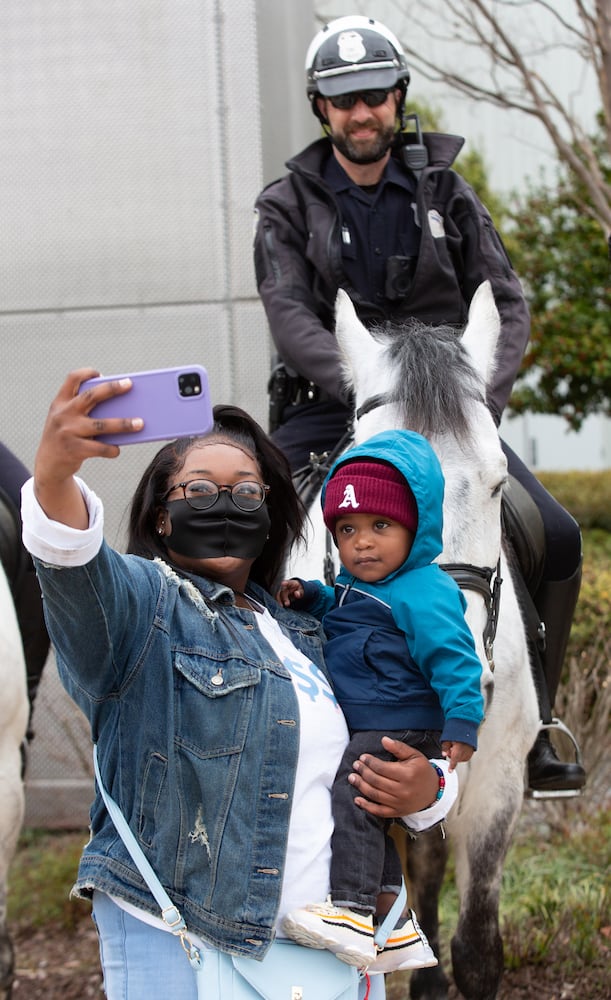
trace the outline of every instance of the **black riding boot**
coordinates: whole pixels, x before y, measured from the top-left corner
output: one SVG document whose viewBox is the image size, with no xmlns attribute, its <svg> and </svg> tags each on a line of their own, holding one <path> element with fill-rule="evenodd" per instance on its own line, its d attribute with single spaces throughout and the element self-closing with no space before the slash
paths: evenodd
<svg viewBox="0 0 611 1000">
<path fill-rule="evenodd" d="M 558 581 L 544 581 L 538 589 L 535 602 L 541 621 L 545 623 L 545 649 L 539 655 L 542 662 L 546 691 L 540 690 L 541 684 L 537 685 L 541 716 L 543 723 L 551 722 L 552 715 L 551 711 L 559 684 L 573 617 L 581 583 L 581 563 L 571 578 Z M 558 757 L 547 730 L 541 730 L 528 756 L 528 784 L 531 791 L 550 792 L 578 791 L 585 785 L 586 777 L 585 770 L 579 762 L 563 762 Z"/>
</svg>

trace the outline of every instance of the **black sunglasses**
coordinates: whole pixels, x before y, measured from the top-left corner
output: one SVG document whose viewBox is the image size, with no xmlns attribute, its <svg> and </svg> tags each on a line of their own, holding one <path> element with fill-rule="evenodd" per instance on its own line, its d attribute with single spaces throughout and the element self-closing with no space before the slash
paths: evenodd
<svg viewBox="0 0 611 1000">
<path fill-rule="evenodd" d="M 341 110 L 348 110 L 353 108 L 359 99 L 368 107 L 372 108 L 382 105 L 394 88 L 384 89 L 368 90 L 360 92 L 355 92 L 337 95 L 327 98 L 336 109 Z"/>
</svg>

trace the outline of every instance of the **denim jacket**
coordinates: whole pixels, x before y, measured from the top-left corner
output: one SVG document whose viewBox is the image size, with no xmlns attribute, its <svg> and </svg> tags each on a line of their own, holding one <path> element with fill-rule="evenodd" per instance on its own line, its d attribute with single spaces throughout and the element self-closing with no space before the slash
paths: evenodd
<svg viewBox="0 0 611 1000">
<path fill-rule="evenodd" d="M 196 576 L 180 576 L 164 563 L 119 554 L 104 543 L 96 557 L 81 567 L 55 568 L 36 560 L 59 671 L 64 686 L 89 719 L 105 786 L 120 806 L 140 846 L 191 930 L 219 948 L 252 957 L 261 957 L 272 939 L 281 890 L 299 742 L 299 711 L 290 676 L 260 632 L 251 611 L 236 607 L 230 589 Z M 158 916 L 159 910 L 114 827 L 98 792 L 91 808 L 91 838 L 82 855 L 75 892 L 89 896 L 95 887 Z M 263 590 L 252 585 L 253 595 L 271 610 L 286 636 L 318 666 L 323 667 L 321 628 L 314 618 L 279 607 Z"/>
</svg>

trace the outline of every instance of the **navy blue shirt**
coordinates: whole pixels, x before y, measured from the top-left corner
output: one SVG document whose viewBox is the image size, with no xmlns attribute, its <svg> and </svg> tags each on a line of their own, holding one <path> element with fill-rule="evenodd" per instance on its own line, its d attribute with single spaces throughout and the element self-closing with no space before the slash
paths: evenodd
<svg viewBox="0 0 611 1000">
<path fill-rule="evenodd" d="M 386 299 L 385 291 L 388 257 L 396 255 L 417 258 L 420 242 L 420 229 L 417 223 L 415 198 L 416 181 L 391 158 L 379 183 L 373 191 L 358 186 L 348 176 L 333 155 L 324 164 L 323 178 L 337 198 L 341 215 L 341 237 L 343 268 L 348 281 L 367 301 L 383 305 Z"/>
</svg>

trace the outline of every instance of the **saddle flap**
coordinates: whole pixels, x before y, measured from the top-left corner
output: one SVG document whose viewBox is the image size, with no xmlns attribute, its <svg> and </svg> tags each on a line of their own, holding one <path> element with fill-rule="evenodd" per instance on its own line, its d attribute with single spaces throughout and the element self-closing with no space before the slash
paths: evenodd
<svg viewBox="0 0 611 1000">
<path fill-rule="evenodd" d="M 533 596 L 541 581 L 545 557 L 545 534 L 543 521 L 539 510 L 531 496 L 516 478 L 510 474 L 508 488 L 503 492 L 502 507 L 503 530 L 514 551 L 522 577 L 529 593 Z"/>
</svg>

